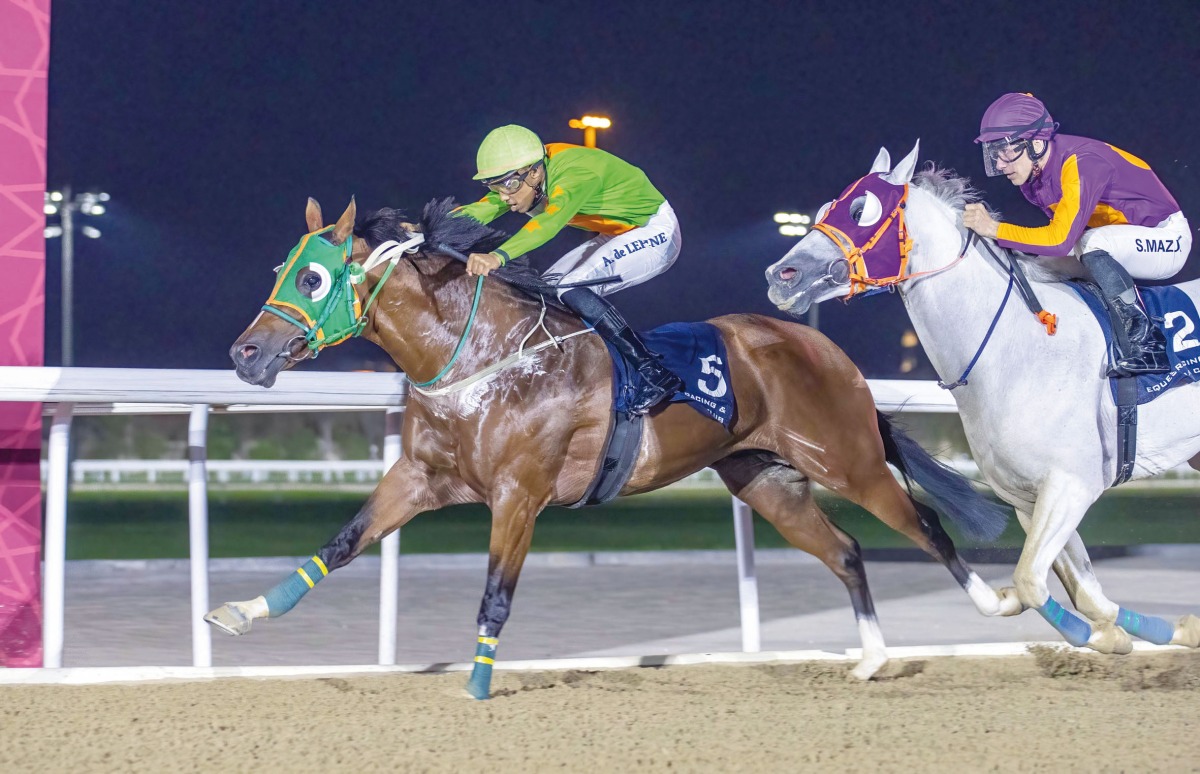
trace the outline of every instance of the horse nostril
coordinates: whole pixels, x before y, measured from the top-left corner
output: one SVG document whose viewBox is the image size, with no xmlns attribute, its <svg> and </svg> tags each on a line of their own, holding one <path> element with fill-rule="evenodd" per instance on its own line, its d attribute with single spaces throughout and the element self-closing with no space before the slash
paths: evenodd
<svg viewBox="0 0 1200 774">
<path fill-rule="evenodd" d="M 243 345 L 235 351 L 235 360 L 240 359 L 243 363 L 248 364 L 252 363 L 256 360 L 260 353 L 259 347 L 252 345 Z"/>
<path fill-rule="evenodd" d="M 779 276 L 778 274 L 780 280 L 784 282 L 789 282 L 793 281 L 797 274 L 797 269 L 790 267 L 779 270 Z"/>
</svg>

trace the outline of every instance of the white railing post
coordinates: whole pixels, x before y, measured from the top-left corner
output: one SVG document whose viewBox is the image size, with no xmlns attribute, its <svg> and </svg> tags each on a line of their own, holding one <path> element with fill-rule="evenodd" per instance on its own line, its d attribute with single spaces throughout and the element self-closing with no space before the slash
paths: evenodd
<svg viewBox="0 0 1200 774">
<path fill-rule="evenodd" d="M 66 526 L 70 471 L 69 448 L 73 405 L 69 403 L 57 403 L 49 435 L 47 496 L 43 577 L 43 665 L 48 668 L 61 668 L 64 643 Z"/>
<path fill-rule="evenodd" d="M 189 417 L 188 434 L 188 448 L 189 470 L 188 476 L 192 638 L 193 666 L 208 667 L 212 665 L 211 641 L 211 629 L 202 619 L 209 609 L 209 591 L 208 562 L 209 556 L 206 459 L 207 455 L 206 442 L 209 406 L 205 404 L 192 405 Z"/>
<path fill-rule="evenodd" d="M 755 548 L 752 508 L 736 497 L 732 497 L 732 504 L 737 561 L 739 597 L 743 652 L 759 652 L 761 645 L 758 594 L 754 552 Z"/>
<path fill-rule="evenodd" d="M 381 559 L 378 663 L 383 666 L 396 664 L 400 538 L 400 530 L 397 529 L 381 541 Z M 385 419 L 384 460 L 384 476 L 401 457 L 401 431 L 404 408 L 387 408 Z"/>
</svg>

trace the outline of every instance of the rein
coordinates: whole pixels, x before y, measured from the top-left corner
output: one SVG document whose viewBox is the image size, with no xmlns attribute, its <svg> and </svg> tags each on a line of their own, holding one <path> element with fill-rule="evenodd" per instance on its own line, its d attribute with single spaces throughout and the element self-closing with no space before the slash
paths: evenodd
<svg viewBox="0 0 1200 774">
<path fill-rule="evenodd" d="M 482 275 L 478 276 L 468 319 L 460 337 L 457 345 L 450 359 L 437 375 L 428 381 L 417 383 L 413 381 L 412 386 L 422 393 L 427 394 L 422 388 L 431 386 L 441 380 L 456 362 L 465 344 L 473 325 L 479 305 L 484 279 Z"/>
<path fill-rule="evenodd" d="M 434 383 L 430 382 L 411 385 L 420 393 L 428 397 L 439 397 L 459 392 L 493 374 L 506 369 L 520 361 L 530 357 L 535 353 L 551 346 L 561 350 L 563 342 L 576 336 L 595 332 L 593 328 L 588 327 L 561 337 L 554 337 L 545 326 L 544 321 L 546 310 L 545 297 L 541 296 L 541 311 L 538 320 L 522 340 L 516 352 L 471 375 L 444 387 L 432 390 L 422 389 Z M 621 280 L 619 275 L 614 278 L 600 278 L 562 285 L 556 287 L 577 287 L 597 285 Z M 438 244 L 438 250 L 465 263 L 469 257 L 445 244 Z M 549 338 L 526 350 L 524 345 L 536 332 L 540 327 Z M 480 275 L 479 280 L 480 286 L 484 278 Z M 434 381 L 442 376 L 449 366 Z"/>
<path fill-rule="evenodd" d="M 987 241 L 980 241 L 993 259 L 1007 271 L 1009 278 L 1004 296 L 983 339 L 969 363 L 959 378 L 954 382 L 948 384 L 939 379 L 937 383 L 940 388 L 950 391 L 958 387 L 967 385 L 969 375 L 977 363 L 991 338 L 1010 297 L 1014 286 L 1019 283 L 1027 304 L 1046 328 L 1048 335 L 1054 335 L 1056 329 L 1057 317 L 1042 309 L 1014 257 L 1007 261 L 1002 261 Z M 956 264 L 964 258 L 976 236 L 974 232 L 968 230 L 963 250 L 958 258 L 942 270 Z"/>
<path fill-rule="evenodd" d="M 905 212 L 910 186 L 905 183 L 901 194 L 891 212 L 860 247 L 847 232 L 828 222 L 829 215 L 841 204 L 859 192 L 860 185 L 869 175 L 849 187 L 845 193 L 831 204 L 829 209 L 813 229 L 826 235 L 837 247 L 849 265 L 850 290 L 842 299 L 845 303 L 858 294 L 870 295 L 885 290 L 894 290 L 901 283 L 947 271 L 957 265 L 966 258 L 976 234 L 968 230 L 961 253 L 952 261 L 941 267 L 914 273 L 908 273 L 909 256 L 913 243 L 905 222 Z M 980 241 L 992 257 L 1008 273 L 1008 282 L 1004 296 L 978 348 L 958 380 L 948 384 L 939 379 L 937 383 L 942 389 L 951 390 L 967 384 L 969 375 L 978 362 L 993 334 L 1011 295 L 1014 285 L 1018 288 L 1028 307 L 1051 336 L 1056 332 L 1057 317 L 1043 309 L 1014 257 L 1004 262 L 987 241 Z M 865 258 L 895 222 L 897 229 L 897 248 L 900 256 L 895 276 L 876 278 L 870 277 Z"/>
</svg>

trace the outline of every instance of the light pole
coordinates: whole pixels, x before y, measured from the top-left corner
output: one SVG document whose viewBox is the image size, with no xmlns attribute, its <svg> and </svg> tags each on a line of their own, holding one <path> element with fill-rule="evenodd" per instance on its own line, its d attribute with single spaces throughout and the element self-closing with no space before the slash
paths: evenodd
<svg viewBox="0 0 1200 774">
<path fill-rule="evenodd" d="M 72 195 L 71 187 L 67 185 L 60 191 L 49 191 L 45 192 L 44 211 L 47 216 L 59 215 L 61 225 L 46 225 L 45 238 L 62 237 L 62 288 L 61 311 L 62 328 L 61 332 L 62 366 L 73 366 L 73 257 L 76 213 L 89 216 L 99 216 L 105 212 L 104 202 L 109 200 L 109 194 L 100 192 L 85 192 Z M 78 229 L 85 236 L 93 239 L 101 237 L 101 232 L 93 226 L 85 224 Z"/>
<path fill-rule="evenodd" d="M 581 129 L 584 131 L 584 146 L 590 148 L 596 148 L 596 129 L 606 129 L 611 127 L 611 119 L 601 116 L 585 115 L 577 119 L 570 119 L 569 124 L 570 128 Z"/>
<path fill-rule="evenodd" d="M 773 219 L 778 226 L 779 233 L 783 236 L 792 238 L 803 237 L 809 233 L 814 216 L 808 213 L 786 212 L 782 211 L 774 214 Z M 806 316 L 806 324 L 815 329 L 819 329 L 819 307 L 816 303 L 809 306 Z"/>
</svg>

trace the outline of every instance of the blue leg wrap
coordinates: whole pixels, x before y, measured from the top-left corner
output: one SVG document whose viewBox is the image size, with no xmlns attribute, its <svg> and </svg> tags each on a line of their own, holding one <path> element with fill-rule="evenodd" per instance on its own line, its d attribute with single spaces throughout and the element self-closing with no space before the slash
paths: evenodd
<svg viewBox="0 0 1200 774">
<path fill-rule="evenodd" d="M 1091 635 L 1091 626 L 1085 621 L 1061 606 L 1052 596 L 1048 596 L 1047 601 L 1036 609 L 1049 623 L 1057 629 L 1067 642 L 1074 646 L 1079 647 L 1085 646 Z"/>
<path fill-rule="evenodd" d="M 307 592 L 328 574 L 327 568 L 319 557 L 313 556 L 295 572 L 264 595 L 267 603 L 270 617 L 277 617 L 291 610 Z"/>
<path fill-rule="evenodd" d="M 473 670 L 467 686 L 468 693 L 476 699 L 483 700 L 490 698 L 490 685 L 498 640 L 494 637 L 479 636 Z"/>
<path fill-rule="evenodd" d="M 1174 625 L 1161 618 L 1153 616 L 1146 616 L 1121 607 L 1116 620 L 1116 624 L 1132 635 L 1155 644 L 1164 645 L 1170 643 L 1174 633 Z"/>
</svg>

